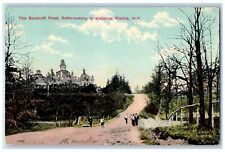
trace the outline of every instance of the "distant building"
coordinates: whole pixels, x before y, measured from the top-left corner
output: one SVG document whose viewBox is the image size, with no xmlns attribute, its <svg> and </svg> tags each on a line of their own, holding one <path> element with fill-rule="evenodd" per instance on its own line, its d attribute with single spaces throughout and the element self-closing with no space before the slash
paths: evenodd
<svg viewBox="0 0 225 152">
<path fill-rule="evenodd" d="M 33 77 L 35 80 L 35 84 L 37 88 L 43 88 L 47 87 L 46 78 L 41 74 L 41 70 L 37 70 L 36 72 L 37 73 L 33 75 Z"/>
<path fill-rule="evenodd" d="M 66 70 L 66 66 L 64 61 L 62 58 L 60 66 L 60 70 L 56 72 L 56 77 L 61 78 L 65 78 L 70 77 L 70 72 Z"/>
<path fill-rule="evenodd" d="M 85 73 L 85 69 L 83 69 L 83 73 L 81 75 L 79 80 L 82 86 L 88 86 L 89 84 L 93 84 L 94 83 L 94 79 L 93 74 L 91 77 Z"/>
<path fill-rule="evenodd" d="M 66 83 L 76 84 L 79 86 L 87 86 L 90 84 L 94 84 L 94 78 L 93 74 L 92 76 L 87 75 L 85 69 L 83 69 L 83 73 L 78 77 L 74 75 L 73 70 L 71 73 L 67 70 L 66 69 L 66 65 L 64 59 L 62 59 L 61 62 L 60 66 L 59 64 L 60 69 L 55 74 L 53 70 L 53 68 L 46 76 L 46 77 L 42 75 L 40 70 L 38 70 L 37 69 L 36 74 L 33 75 L 35 79 L 35 83 L 38 88 L 39 85 L 39 87 L 43 86 L 42 87 L 53 84 L 68 84 Z"/>
</svg>

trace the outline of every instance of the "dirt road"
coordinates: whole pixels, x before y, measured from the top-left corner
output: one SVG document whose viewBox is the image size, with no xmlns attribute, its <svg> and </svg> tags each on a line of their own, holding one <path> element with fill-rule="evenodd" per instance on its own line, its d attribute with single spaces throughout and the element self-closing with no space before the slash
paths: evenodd
<svg viewBox="0 0 225 152">
<path fill-rule="evenodd" d="M 12 135 L 10 136 L 6 136 L 6 143 L 9 144 L 54 144 L 54 145 L 58 144 L 62 144 L 91 145 L 106 145 L 123 144 L 134 145 L 141 144 L 139 137 L 138 127 L 131 126 L 130 119 L 128 124 L 125 124 L 124 116 L 127 114 L 138 113 L 145 107 L 147 103 L 146 100 L 148 99 L 146 95 L 142 94 L 135 94 L 134 97 L 134 101 L 124 112 L 120 113 L 119 117 L 115 118 L 109 123 L 105 125 L 105 128 L 97 127 L 89 128 L 76 128 L 72 127 L 62 128 L 50 129 L 50 130 L 34 132 L 30 132 Z"/>
</svg>

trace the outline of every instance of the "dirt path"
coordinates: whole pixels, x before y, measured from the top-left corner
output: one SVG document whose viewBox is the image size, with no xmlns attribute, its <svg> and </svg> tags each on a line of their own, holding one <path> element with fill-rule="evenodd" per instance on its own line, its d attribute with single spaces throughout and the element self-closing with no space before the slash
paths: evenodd
<svg viewBox="0 0 225 152">
<path fill-rule="evenodd" d="M 149 128 L 153 129 L 157 127 L 163 127 L 177 125 L 181 124 L 181 123 L 180 121 L 176 121 L 170 122 L 166 120 L 162 120 L 158 119 L 149 118 L 147 119 L 140 119 L 139 123 L 139 127 L 146 129 L 150 129 Z"/>
<path fill-rule="evenodd" d="M 130 122 L 130 120 L 128 124 L 125 124 L 124 117 L 125 114 L 139 113 L 147 104 L 146 100 L 148 99 L 146 95 L 142 94 L 136 94 L 134 97 L 134 101 L 124 112 L 120 113 L 119 117 L 115 118 L 109 123 L 105 125 L 105 128 L 98 127 L 88 128 L 72 128 L 74 127 L 60 128 L 52 129 L 44 131 L 32 132 L 17 134 L 9 136 L 6 136 L 6 143 L 9 144 L 65 144 L 73 144 L 84 145 L 82 144 L 91 145 L 104 145 L 125 144 L 134 145 L 141 144 L 139 137 L 138 127 L 133 127 Z"/>
</svg>

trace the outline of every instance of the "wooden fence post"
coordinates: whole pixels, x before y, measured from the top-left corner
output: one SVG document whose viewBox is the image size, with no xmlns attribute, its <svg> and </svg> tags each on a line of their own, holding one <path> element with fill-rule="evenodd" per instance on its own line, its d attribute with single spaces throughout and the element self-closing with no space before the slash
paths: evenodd
<svg viewBox="0 0 225 152">
<path fill-rule="evenodd" d="M 176 111 L 176 121 L 178 121 L 178 115 Z"/>
</svg>

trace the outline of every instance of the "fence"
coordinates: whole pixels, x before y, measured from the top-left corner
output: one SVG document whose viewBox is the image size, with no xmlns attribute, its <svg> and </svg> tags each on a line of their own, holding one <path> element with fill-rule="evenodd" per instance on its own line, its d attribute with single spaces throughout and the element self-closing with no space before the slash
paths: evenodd
<svg viewBox="0 0 225 152">
<path fill-rule="evenodd" d="M 183 123 L 184 121 L 184 112 L 182 112 L 186 109 L 192 108 L 196 107 L 196 124 L 198 127 L 199 123 L 199 119 L 200 117 L 199 112 L 199 108 L 200 104 L 198 103 L 190 105 L 182 106 L 173 112 L 172 112 L 168 118 L 169 122 L 170 122 L 174 121 L 174 117 L 175 117 L 175 121 L 179 121 L 178 119 L 180 116 L 180 122 Z M 214 110 L 214 106 L 212 106 L 212 126 L 213 128 L 215 124 L 214 121 L 215 114 Z M 215 103 L 219 103 L 219 101 L 215 101 L 211 103 L 214 105 Z"/>
</svg>

